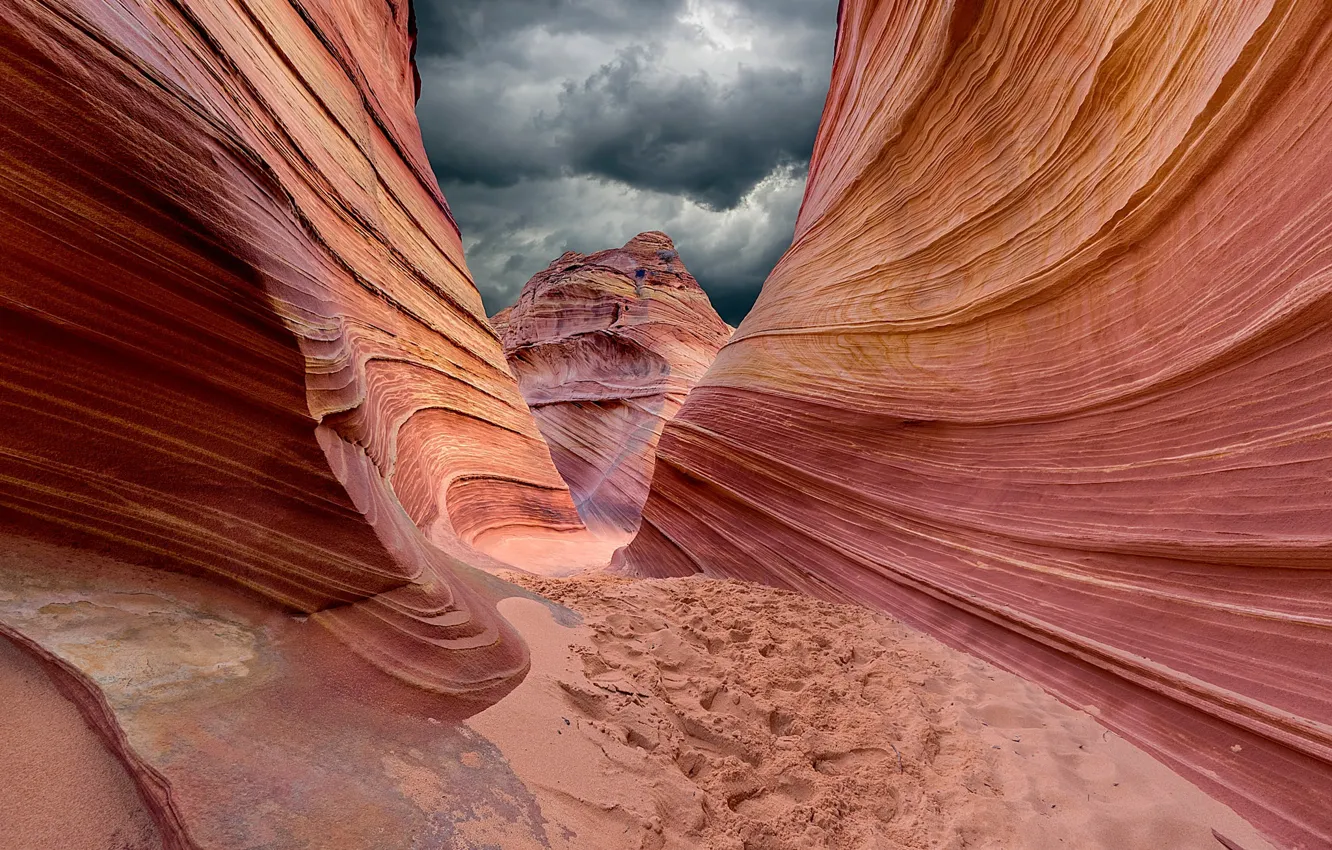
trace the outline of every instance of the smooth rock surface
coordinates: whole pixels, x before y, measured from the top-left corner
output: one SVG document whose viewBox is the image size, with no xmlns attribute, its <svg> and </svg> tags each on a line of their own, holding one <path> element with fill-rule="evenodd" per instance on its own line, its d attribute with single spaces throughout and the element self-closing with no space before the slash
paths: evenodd
<svg viewBox="0 0 1332 850">
<path fill-rule="evenodd" d="M 649 232 L 637 235 L 623 247 L 585 255 L 568 252 L 526 283 L 516 304 L 491 318 L 503 341 L 505 353 L 559 471 L 570 487 L 578 512 L 592 532 L 611 536 L 636 532 L 651 479 L 656 445 L 662 431 L 732 332 L 719 317 L 665 233 Z"/>
<path fill-rule="evenodd" d="M 1284 847 L 1332 847 L 1332 375 L 1332 6 L 1320 2 L 964 2 L 848 0 L 842 4 L 834 72 L 793 245 L 768 280 L 756 305 L 662 437 L 643 525 L 623 564 L 640 575 L 707 574 L 760 580 L 823 597 L 873 605 L 1028 678 L 1089 711 L 1252 821 Z"/>
<path fill-rule="evenodd" d="M 544 827 L 538 806 L 493 745 L 460 722 L 476 707 L 408 687 L 381 675 L 309 618 L 287 614 L 253 596 L 199 577 L 138 567 L 87 552 L 0 536 L 0 642 L 11 641 L 56 684 L 70 715 L 76 709 L 103 741 L 66 729 L 63 741 L 46 744 L 48 766 L 41 783 L 20 781 L 24 817 L 6 823 L 0 846 L 9 840 L 63 835 L 66 841 L 37 847 L 102 848 L 77 842 L 92 831 L 88 809 L 96 807 L 121 834 L 134 850 L 238 850 L 456 850 L 460 848 L 544 846 Z M 0 741 L 22 768 L 34 742 Z M 134 784 L 129 788 L 102 764 L 109 749 Z M 143 810 L 162 837 L 158 845 L 141 825 Z M 27 719 L 28 725 L 59 723 L 60 715 Z"/>
</svg>

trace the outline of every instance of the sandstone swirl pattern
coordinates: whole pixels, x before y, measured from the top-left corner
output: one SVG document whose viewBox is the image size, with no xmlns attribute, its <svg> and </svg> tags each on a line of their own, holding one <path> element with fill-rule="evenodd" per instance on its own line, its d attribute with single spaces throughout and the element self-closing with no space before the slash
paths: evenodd
<svg viewBox="0 0 1332 850">
<path fill-rule="evenodd" d="M 469 543 L 507 528 L 583 528 L 518 389 L 463 262 L 459 234 L 427 163 L 414 117 L 415 75 L 411 4 L 291 0 L 21 0 L 0 5 L 0 596 L 0 633 L 45 662 L 128 766 L 170 846 L 307 846 L 300 835 L 325 835 L 314 846 L 397 846 L 429 832 L 441 804 L 410 805 L 411 764 L 386 773 L 379 741 L 420 739 L 419 757 L 451 759 L 449 736 L 425 722 L 493 699 L 513 687 L 527 669 L 526 647 L 495 611 L 483 577 L 467 566 L 496 566 Z M 378 838 L 333 840 L 319 807 L 378 811 Z M 241 798 L 287 801 L 268 811 Z"/>
<path fill-rule="evenodd" d="M 730 335 L 730 328 L 722 321 L 664 233 L 650 232 L 638 235 L 621 248 L 584 255 L 568 252 L 526 283 L 516 304 L 493 317 L 509 362 L 560 473 L 570 487 L 576 507 L 590 531 L 602 535 L 636 531 L 651 478 L 655 449 L 661 432 Z"/>
<path fill-rule="evenodd" d="M 512 525 L 581 526 L 513 380 L 462 259 L 459 234 L 427 164 L 415 120 L 408 4 L 291 3 L 64 0 L 5 4 L 0 128 L 0 315 L 5 343 L 0 354 L 0 524 L 27 536 L 106 551 L 141 564 L 205 573 L 240 583 L 291 609 L 313 614 L 359 654 L 397 677 L 442 693 L 477 693 L 504 687 L 525 669 L 521 642 L 451 568 L 452 559 L 486 564 L 467 544 L 479 534 Z"/>
<path fill-rule="evenodd" d="M 1332 846 L 1332 335 L 1332 7 L 1325 2 L 1238 0 L 1195 2 L 880 2 L 843 2 L 833 78 L 793 245 L 768 280 L 758 303 L 663 435 L 641 533 L 625 554 L 628 569 L 646 575 L 705 573 L 762 580 L 825 597 L 872 603 L 1039 682 L 1075 705 L 1085 705 L 1290 847 Z"/>
</svg>

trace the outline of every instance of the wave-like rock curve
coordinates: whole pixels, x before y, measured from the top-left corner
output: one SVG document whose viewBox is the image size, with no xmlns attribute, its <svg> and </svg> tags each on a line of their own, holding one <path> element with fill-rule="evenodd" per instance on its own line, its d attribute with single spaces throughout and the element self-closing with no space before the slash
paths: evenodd
<svg viewBox="0 0 1332 850">
<path fill-rule="evenodd" d="M 1134 739 L 1291 848 L 1332 846 L 1332 502 L 1326 482 L 1332 474 L 1332 336 L 1332 9 L 1325 2 L 889 2 L 843 2 L 833 77 L 793 245 L 768 280 L 756 305 L 662 437 L 642 530 L 624 555 L 626 569 L 650 576 L 699 572 L 752 579 L 881 607 L 1038 682 Z"/>
<path fill-rule="evenodd" d="M 534 805 L 495 751 L 452 724 L 513 689 L 529 667 L 526 646 L 494 609 L 495 581 L 474 570 L 500 566 L 472 543 L 508 528 L 582 530 L 576 510 L 511 374 L 463 260 L 460 236 L 428 165 L 415 120 L 414 35 L 410 3 L 21 0 L 0 5 L 0 515 L 0 635 L 41 665 L 129 772 L 167 847 L 445 847 L 469 817 L 508 820 L 513 834 L 541 839 Z M 441 777 L 438 793 L 422 793 L 421 776 Z"/>
<path fill-rule="evenodd" d="M 701 287 L 685 267 L 671 239 L 664 233 L 647 231 L 621 247 L 586 255 L 568 252 L 526 283 L 515 305 L 492 316 L 511 367 L 584 523 L 595 533 L 631 533 L 637 530 L 651 479 L 656 445 L 662 431 L 732 332 L 718 316 Z"/>
<path fill-rule="evenodd" d="M 523 644 L 457 567 L 487 561 L 468 544 L 479 529 L 524 524 L 582 527 L 510 373 L 462 258 L 460 237 L 428 166 L 414 117 L 415 73 L 409 4 L 103 2 L 8 3 L 0 12 L 0 291 L 0 527 L 23 536 L 232 581 L 320 622 L 384 672 L 433 692 L 483 698 L 511 688 L 527 666 Z M 446 432 L 451 454 L 430 450 Z"/>
</svg>

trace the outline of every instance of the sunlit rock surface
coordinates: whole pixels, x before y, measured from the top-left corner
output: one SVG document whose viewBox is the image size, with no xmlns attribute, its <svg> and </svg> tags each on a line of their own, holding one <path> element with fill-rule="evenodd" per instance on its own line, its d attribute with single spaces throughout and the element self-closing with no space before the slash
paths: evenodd
<svg viewBox="0 0 1332 850">
<path fill-rule="evenodd" d="M 758 303 L 663 435 L 642 529 L 626 555 L 626 569 L 649 575 L 709 574 L 747 578 L 877 606 L 1032 679 L 1134 739 L 1289 847 L 1332 847 L 1332 335 L 1332 13 L 1325 2 L 876 2 L 843 2 L 833 78 L 793 246 L 767 281 Z"/>
<path fill-rule="evenodd" d="M 521 640 L 494 611 L 489 578 L 468 568 L 499 566 L 472 544 L 510 528 L 577 532 L 583 526 L 519 392 L 463 262 L 459 235 L 428 166 L 415 121 L 410 6 L 405 2 L 17 0 L 0 5 L 0 544 L 0 633 L 60 676 L 135 779 L 167 847 L 452 847 L 446 812 L 497 801 L 434 796 L 414 776 L 465 743 L 432 725 L 496 699 L 517 683 L 529 663 Z M 388 765 L 383 740 L 438 741 L 400 765 Z M 359 839 L 338 812 L 375 810 L 377 819 Z M 504 791 L 503 764 L 484 760 L 495 791 L 521 807 L 519 791 Z"/>
<path fill-rule="evenodd" d="M 632 533 L 638 526 L 652 474 L 653 459 L 659 435 L 730 335 L 731 329 L 722 321 L 664 233 L 650 232 L 638 235 L 621 248 L 584 255 L 568 252 L 527 282 L 516 304 L 493 317 L 512 370 L 545 438 L 558 471 L 570 487 L 576 507 L 590 530 L 601 534 Z"/>
</svg>

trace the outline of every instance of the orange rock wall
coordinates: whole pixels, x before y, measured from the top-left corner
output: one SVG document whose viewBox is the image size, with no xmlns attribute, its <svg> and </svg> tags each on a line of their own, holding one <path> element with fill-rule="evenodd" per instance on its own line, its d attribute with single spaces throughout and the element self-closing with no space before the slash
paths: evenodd
<svg viewBox="0 0 1332 850">
<path fill-rule="evenodd" d="M 1332 348 L 1332 7 L 1327 2 L 1227 0 L 1200 2 L 960 2 L 843 2 L 832 82 L 794 242 L 767 282 L 756 305 L 662 437 L 642 530 L 623 558 L 627 569 L 646 575 L 705 573 L 746 578 L 880 607 L 1034 680 L 1138 742 L 1289 847 L 1332 847 Z"/>
<path fill-rule="evenodd" d="M 607 534 L 635 532 L 651 479 L 656 445 L 664 425 L 672 418 L 732 331 L 720 318 L 664 233 L 651 232 L 638 235 L 623 247 L 585 255 L 568 252 L 526 283 L 517 303 L 491 319 L 501 335 L 507 357 L 561 475 L 569 485 L 579 512 L 591 532 Z"/>
<path fill-rule="evenodd" d="M 0 531 L 240 584 L 288 610 L 310 614 L 376 667 L 431 692 L 493 697 L 512 686 L 527 668 L 523 644 L 455 567 L 490 563 L 467 544 L 478 534 L 515 525 L 582 526 L 513 379 L 464 263 L 459 234 L 429 169 L 414 118 L 415 73 L 407 1 L 59 0 L 0 6 L 0 506 Z"/>
</svg>

